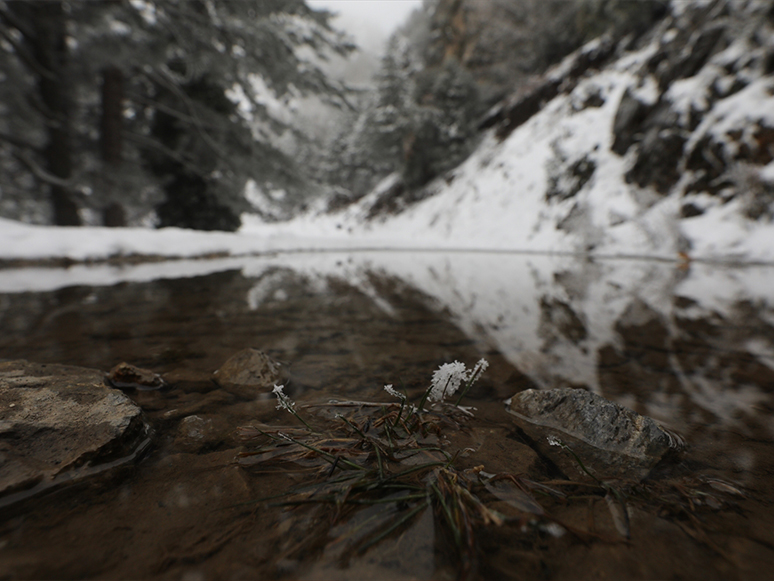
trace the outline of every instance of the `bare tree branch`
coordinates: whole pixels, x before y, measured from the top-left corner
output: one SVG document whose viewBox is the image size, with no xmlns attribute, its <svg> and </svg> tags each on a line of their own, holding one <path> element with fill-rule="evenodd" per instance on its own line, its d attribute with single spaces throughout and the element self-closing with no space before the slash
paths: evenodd
<svg viewBox="0 0 774 581">
<path fill-rule="evenodd" d="M 7 142 L 14 146 L 24 148 L 33 151 L 37 153 L 42 153 L 41 148 L 36 146 L 35 145 L 24 140 L 7 133 L 0 132 L 0 140 Z"/>
<path fill-rule="evenodd" d="M 203 177 L 207 176 L 201 172 L 200 168 L 194 165 L 188 160 L 177 152 L 165 146 L 157 140 L 144 135 L 124 130 L 123 134 L 125 138 L 138 144 L 144 146 L 157 150 L 180 164 L 194 174 Z"/>
<path fill-rule="evenodd" d="M 183 90 L 172 82 L 166 79 L 162 72 L 153 71 L 150 73 L 159 82 L 176 95 L 185 105 L 200 135 L 205 142 L 219 158 L 234 169 L 229 156 L 205 130 L 204 124 L 198 115 L 192 100 L 187 96 Z"/>
<path fill-rule="evenodd" d="M 37 61 L 22 44 L 17 41 L 5 26 L 0 26 L 0 35 L 10 44 L 21 61 L 35 73 L 45 78 L 52 80 L 57 78 L 52 72 Z M 0 19 L 5 19 L 4 11 L 0 10 Z M 11 26 L 18 29 L 16 25 Z M 23 30 L 19 30 L 24 34 Z"/>
<path fill-rule="evenodd" d="M 13 156 L 29 169 L 32 174 L 39 180 L 47 184 L 68 189 L 72 189 L 74 184 L 72 179 L 64 179 L 54 175 L 49 172 L 36 163 L 25 150 L 19 152 L 14 152 Z"/>
</svg>

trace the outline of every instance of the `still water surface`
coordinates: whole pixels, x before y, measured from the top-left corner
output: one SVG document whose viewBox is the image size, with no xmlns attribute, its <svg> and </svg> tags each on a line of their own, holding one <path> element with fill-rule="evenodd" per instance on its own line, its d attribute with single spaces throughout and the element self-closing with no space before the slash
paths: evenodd
<svg viewBox="0 0 774 581">
<path fill-rule="evenodd" d="M 233 463 L 242 446 L 235 428 L 258 421 L 273 425 L 292 424 L 293 418 L 276 410 L 268 392 L 243 399 L 217 388 L 209 378 L 232 354 L 248 346 L 260 349 L 287 365 L 291 378 L 286 391 L 301 405 L 336 399 L 388 401 L 383 384 L 404 385 L 412 398 L 419 398 L 438 365 L 456 360 L 472 365 L 483 356 L 491 365 L 465 402 L 475 407 L 466 468 L 482 464 L 489 473 L 526 472 L 537 480 L 552 476 L 538 467 L 508 465 L 524 460 L 512 449 L 523 445 L 501 403 L 521 389 L 571 386 L 588 389 L 651 417 L 684 437 L 689 447 L 672 473 L 664 475 L 666 495 L 700 500 L 630 505 L 631 540 L 621 538 L 602 497 L 584 495 L 552 503 L 546 510 L 592 536 L 536 528 L 517 518 L 476 531 L 477 557 L 463 569 L 471 578 L 765 579 L 774 563 L 774 269 L 616 260 L 590 262 L 579 258 L 475 253 L 412 253 L 290 254 L 211 264 L 211 273 L 134 282 L 130 268 L 123 282 L 102 286 L 52 286 L 50 291 L 0 293 L 0 358 L 79 365 L 107 370 L 122 360 L 167 375 L 170 390 L 128 393 L 144 409 L 157 434 L 157 444 L 132 472 L 64 494 L 53 495 L 0 518 L 0 578 L 156 578 L 185 580 L 259 578 L 457 578 L 462 569 L 431 511 L 425 511 L 387 540 L 360 554 L 339 549 L 355 523 L 368 521 L 369 513 L 338 515 L 326 507 L 283 507 L 255 501 L 299 485 L 304 476 L 292 472 L 248 470 Z M 721 482 L 707 500 L 707 479 Z"/>
</svg>

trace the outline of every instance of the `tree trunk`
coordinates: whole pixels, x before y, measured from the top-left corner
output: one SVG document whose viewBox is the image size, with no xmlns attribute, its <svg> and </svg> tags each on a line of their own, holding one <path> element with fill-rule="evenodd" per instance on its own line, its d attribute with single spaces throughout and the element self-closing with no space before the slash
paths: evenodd
<svg viewBox="0 0 774 581">
<path fill-rule="evenodd" d="M 60 179 L 67 180 L 71 177 L 73 168 L 70 120 L 71 110 L 69 88 L 66 78 L 67 51 L 66 38 L 66 18 L 61 1 L 36 1 L 23 2 L 30 12 L 33 36 L 27 39 L 30 44 L 35 59 L 48 74 L 39 76 L 38 90 L 47 120 L 48 142 L 45 152 L 46 164 L 49 172 Z M 71 188 L 52 184 L 50 187 L 54 218 L 54 223 L 58 225 L 82 225 L 76 204 L 72 198 Z"/>
<path fill-rule="evenodd" d="M 102 70 L 102 112 L 100 130 L 100 142 L 104 171 L 108 172 L 112 169 L 116 169 L 121 165 L 122 157 L 122 133 L 124 89 L 124 79 L 122 71 L 116 67 L 108 67 Z M 103 209 L 103 225 L 114 227 L 126 226 L 126 219 L 123 205 L 115 201 Z"/>
<path fill-rule="evenodd" d="M 122 158 L 122 129 L 123 107 L 123 74 L 121 70 L 115 67 L 107 67 L 102 72 L 102 106 L 101 129 L 101 148 L 103 161 L 110 166 L 119 166 Z"/>
</svg>

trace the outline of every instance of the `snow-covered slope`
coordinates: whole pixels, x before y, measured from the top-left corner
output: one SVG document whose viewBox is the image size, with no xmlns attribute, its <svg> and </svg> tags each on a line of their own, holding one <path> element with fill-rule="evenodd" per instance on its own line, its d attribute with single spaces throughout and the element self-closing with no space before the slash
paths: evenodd
<svg viewBox="0 0 774 581">
<path fill-rule="evenodd" d="M 397 194 L 389 179 L 358 204 L 337 215 L 306 219 L 308 229 L 328 230 L 334 226 L 362 237 L 395 238 L 404 246 L 535 250 L 677 258 L 680 252 L 693 258 L 768 261 L 774 260 L 774 83 L 772 59 L 774 40 L 770 2 L 685 2 L 673 2 L 670 14 L 639 44 L 627 48 L 627 39 L 616 45 L 605 38 L 590 43 L 504 106 L 474 154 L 458 168 L 429 185 L 424 200 L 396 214 L 372 218 L 376 207 Z M 547 103 L 530 117 L 529 105 L 545 94 Z"/>
</svg>

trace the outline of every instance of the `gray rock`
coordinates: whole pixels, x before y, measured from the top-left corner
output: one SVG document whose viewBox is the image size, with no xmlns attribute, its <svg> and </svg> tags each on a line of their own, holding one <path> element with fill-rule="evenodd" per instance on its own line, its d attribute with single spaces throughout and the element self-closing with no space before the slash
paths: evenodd
<svg viewBox="0 0 774 581">
<path fill-rule="evenodd" d="M 534 443 L 536 449 L 550 459 L 571 479 L 592 480 L 569 451 L 562 444 L 571 449 L 593 476 L 601 480 L 618 478 L 639 481 L 646 477 L 653 467 L 671 450 L 679 449 L 681 442 L 679 438 L 668 433 L 653 420 L 595 394 L 579 389 L 562 388 L 547 390 L 526 390 L 514 395 L 507 410 L 516 418 L 516 423 Z"/>
<path fill-rule="evenodd" d="M 75 482 L 120 466 L 136 459 L 149 446 L 151 433 L 139 407 L 121 392 L 104 385 L 102 371 L 63 365 L 37 364 L 20 360 L 0 362 L 0 507 L 9 505 L 60 485 Z"/>
<path fill-rule="evenodd" d="M 249 347 L 240 351 L 227 360 L 222 367 L 213 374 L 213 380 L 226 391 L 243 398 L 254 399 L 263 393 L 271 392 L 275 384 L 284 384 L 288 378 L 288 373 L 282 365 L 261 351 Z"/>
</svg>

